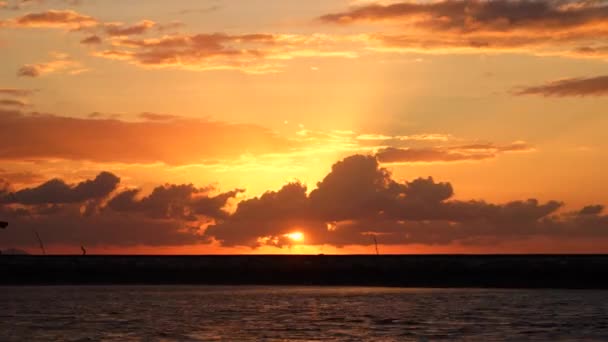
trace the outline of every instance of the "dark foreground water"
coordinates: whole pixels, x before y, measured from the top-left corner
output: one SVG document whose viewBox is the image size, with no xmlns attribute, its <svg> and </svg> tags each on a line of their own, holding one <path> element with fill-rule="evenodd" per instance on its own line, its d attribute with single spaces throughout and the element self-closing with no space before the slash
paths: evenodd
<svg viewBox="0 0 608 342">
<path fill-rule="evenodd" d="M 608 340 L 608 291 L 580 290 L 494 290 L 472 289 L 413 289 L 334 287 L 244 287 L 182 286 L 101 286 L 81 287 L 60 286 L 56 287 L 0 287 L 0 341 L 409 341 L 459 340 L 476 341 L 508 340 L 513 341 L 555 341 Z"/>
</svg>

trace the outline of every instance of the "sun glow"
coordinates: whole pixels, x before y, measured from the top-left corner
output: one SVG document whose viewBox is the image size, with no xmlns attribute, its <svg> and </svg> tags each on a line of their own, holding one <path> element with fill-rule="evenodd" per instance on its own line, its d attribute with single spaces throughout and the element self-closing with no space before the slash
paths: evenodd
<svg viewBox="0 0 608 342">
<path fill-rule="evenodd" d="M 284 236 L 295 242 L 302 242 L 304 239 L 304 234 L 301 232 L 294 232 L 286 234 Z"/>
</svg>

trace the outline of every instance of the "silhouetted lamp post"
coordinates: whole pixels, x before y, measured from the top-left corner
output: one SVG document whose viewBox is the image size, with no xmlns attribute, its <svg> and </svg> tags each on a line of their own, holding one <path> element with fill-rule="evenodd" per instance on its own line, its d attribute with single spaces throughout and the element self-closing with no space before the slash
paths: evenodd
<svg viewBox="0 0 608 342">
<path fill-rule="evenodd" d="M 8 222 L 2 221 L 0 221 L 0 228 L 5 229 L 6 229 L 7 225 L 8 227 Z M 2 252 L 0 249 L 0 254 L 2 254 Z"/>
</svg>

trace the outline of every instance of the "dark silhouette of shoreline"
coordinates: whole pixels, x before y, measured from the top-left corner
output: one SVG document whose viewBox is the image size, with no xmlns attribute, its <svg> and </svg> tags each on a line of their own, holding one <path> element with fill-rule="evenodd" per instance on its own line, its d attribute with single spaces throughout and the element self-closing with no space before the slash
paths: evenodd
<svg viewBox="0 0 608 342">
<path fill-rule="evenodd" d="M 192 256 L 68 256 L 2 255 L 0 259 L 0 285 L 117 284 L 145 284 L 310 285 L 432 287 L 521 288 L 608 289 L 608 255 L 214 255 Z"/>
</svg>

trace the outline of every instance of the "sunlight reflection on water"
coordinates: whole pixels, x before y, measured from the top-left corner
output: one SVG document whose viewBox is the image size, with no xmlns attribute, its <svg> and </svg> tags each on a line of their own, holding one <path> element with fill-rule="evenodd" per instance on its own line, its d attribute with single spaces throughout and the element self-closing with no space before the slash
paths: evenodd
<svg viewBox="0 0 608 342">
<path fill-rule="evenodd" d="M 527 290 L 436 289 L 361 288 L 357 287 L 285 287 L 155 286 L 112 286 L 60 287 L 0 287 L 0 341 L 256 341 L 393 341 L 456 340 L 461 339 L 482 341 L 501 340 L 608 340 L 608 291 Z"/>
</svg>

